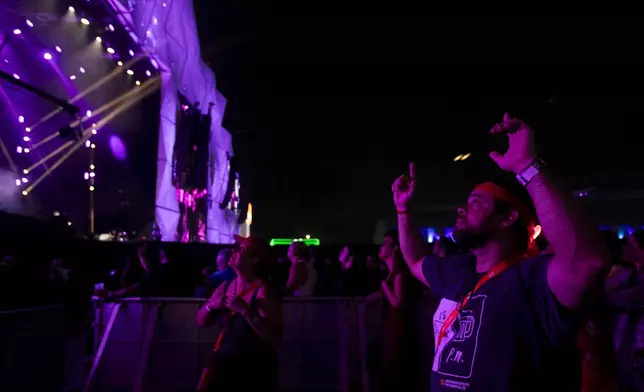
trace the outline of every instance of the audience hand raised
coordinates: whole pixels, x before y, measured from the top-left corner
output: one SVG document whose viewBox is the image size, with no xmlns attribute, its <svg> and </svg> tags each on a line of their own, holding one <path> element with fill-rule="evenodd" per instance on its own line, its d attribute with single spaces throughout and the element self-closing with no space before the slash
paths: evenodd
<svg viewBox="0 0 644 392">
<path fill-rule="evenodd" d="M 502 169 L 515 173 L 519 173 L 536 158 L 533 130 L 521 120 L 510 117 L 506 112 L 502 121 L 498 123 L 491 129 L 491 133 L 505 133 L 508 135 L 509 147 L 505 153 L 494 152 L 490 153 L 490 158 Z"/>
<path fill-rule="evenodd" d="M 415 166 L 413 162 L 409 166 L 409 175 L 403 175 L 397 178 L 392 185 L 393 198 L 396 209 L 400 212 L 405 212 L 409 207 L 413 199 L 416 187 Z"/>
</svg>

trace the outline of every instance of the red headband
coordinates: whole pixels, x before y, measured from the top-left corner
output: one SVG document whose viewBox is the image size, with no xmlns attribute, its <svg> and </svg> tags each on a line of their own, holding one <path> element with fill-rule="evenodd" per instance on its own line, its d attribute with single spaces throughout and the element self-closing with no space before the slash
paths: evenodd
<svg viewBox="0 0 644 392">
<path fill-rule="evenodd" d="M 526 255 L 528 257 L 536 256 L 539 252 L 536 242 L 533 237 L 534 233 L 534 220 L 533 215 L 527 205 L 505 189 L 491 182 L 486 182 L 477 186 L 474 190 L 487 193 L 491 195 L 496 199 L 506 203 L 518 213 L 519 217 L 525 224 L 530 235 L 528 249 Z"/>
<path fill-rule="evenodd" d="M 487 193 L 491 195 L 496 199 L 506 203 L 518 213 L 520 218 L 529 226 L 533 226 L 533 215 L 528 207 L 518 198 L 503 188 L 491 182 L 486 182 L 479 185 L 475 188 L 475 191 L 479 191 Z"/>
</svg>

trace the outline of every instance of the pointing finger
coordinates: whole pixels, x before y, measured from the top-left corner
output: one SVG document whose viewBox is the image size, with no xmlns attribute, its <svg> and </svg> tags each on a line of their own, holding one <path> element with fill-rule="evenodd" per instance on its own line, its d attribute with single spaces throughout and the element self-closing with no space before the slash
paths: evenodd
<svg viewBox="0 0 644 392">
<path fill-rule="evenodd" d="M 411 179 L 415 179 L 416 177 L 415 164 L 412 162 L 410 162 L 409 167 L 409 175 Z"/>
</svg>

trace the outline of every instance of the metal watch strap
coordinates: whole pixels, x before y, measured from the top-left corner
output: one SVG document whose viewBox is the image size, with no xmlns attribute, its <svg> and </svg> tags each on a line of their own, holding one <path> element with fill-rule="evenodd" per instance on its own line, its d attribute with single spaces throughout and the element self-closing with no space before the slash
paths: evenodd
<svg viewBox="0 0 644 392">
<path fill-rule="evenodd" d="M 524 186 L 527 186 L 533 178 L 537 176 L 543 169 L 545 166 L 545 162 L 538 158 L 532 161 L 523 169 L 518 173 L 517 173 L 516 177 L 520 184 Z"/>
</svg>

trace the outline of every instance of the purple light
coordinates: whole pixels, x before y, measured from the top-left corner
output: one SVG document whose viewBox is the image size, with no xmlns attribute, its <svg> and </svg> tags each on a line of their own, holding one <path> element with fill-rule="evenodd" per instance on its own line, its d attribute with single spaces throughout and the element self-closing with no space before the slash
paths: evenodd
<svg viewBox="0 0 644 392">
<path fill-rule="evenodd" d="M 109 30 L 113 32 L 115 30 L 113 25 L 111 24 L 109 24 L 108 27 Z"/>
<path fill-rule="evenodd" d="M 16 179 L 15 184 L 16 182 L 16 186 L 20 186 L 21 185 L 21 181 L 20 179 Z"/>
<path fill-rule="evenodd" d="M 19 75 L 14 73 L 13 76 L 14 78 L 20 80 L 20 76 Z"/>
<path fill-rule="evenodd" d="M 18 153 L 22 153 L 23 152 L 23 148 L 20 146 L 19 145 L 16 149 L 17 154 Z"/>
<path fill-rule="evenodd" d="M 75 80 L 76 78 L 76 76 L 75 75 L 71 75 L 70 78 L 70 80 Z"/>
<path fill-rule="evenodd" d="M 87 110 L 86 113 L 86 117 L 88 117 L 88 118 L 92 116 L 92 112 L 91 110 Z"/>
<path fill-rule="evenodd" d="M 86 72 L 84 68 L 82 67 L 79 68 L 80 72 L 84 74 Z"/>
<path fill-rule="evenodd" d="M 128 53 L 131 55 L 129 56 L 134 56 L 134 51 L 130 49 Z"/>
<path fill-rule="evenodd" d="M 155 69 L 159 69 L 159 66 L 157 62 L 155 62 L 157 61 L 153 59 L 149 60 L 151 61 L 151 63 Z"/>
<path fill-rule="evenodd" d="M 22 115 L 18 117 L 19 124 L 20 123 L 24 123 L 25 120 L 24 115 L 23 117 Z"/>
<path fill-rule="evenodd" d="M 52 59 L 52 55 L 51 54 L 47 52 L 46 54 L 45 52 L 43 56 L 45 60 L 50 60 Z"/>
<path fill-rule="evenodd" d="M 149 78 L 151 76 L 151 72 L 148 70 L 146 70 L 146 74 Z"/>
<path fill-rule="evenodd" d="M 15 35 L 19 35 L 21 34 L 21 30 L 19 29 L 14 29 L 13 32 Z"/>
<path fill-rule="evenodd" d="M 118 136 L 112 135 L 109 139 L 110 150 L 115 158 L 120 161 L 124 161 L 126 159 L 127 155 L 125 144 L 123 142 Z"/>
<path fill-rule="evenodd" d="M 31 139 L 27 136 L 24 136 L 23 139 L 25 142 L 29 142 L 30 140 Z"/>
<path fill-rule="evenodd" d="M 33 23 L 29 20 L 27 18 L 26 23 L 27 25 L 32 28 L 34 27 Z"/>
<path fill-rule="evenodd" d="M 55 50 L 59 53 L 63 52 L 62 51 L 62 50 L 59 46 L 55 46 Z"/>
<path fill-rule="evenodd" d="M 89 173 L 85 172 L 84 175 L 84 179 L 87 180 L 89 179 Z"/>
<path fill-rule="evenodd" d="M 22 180 L 23 183 L 27 183 L 28 181 L 28 179 L 23 177 Z"/>
</svg>

